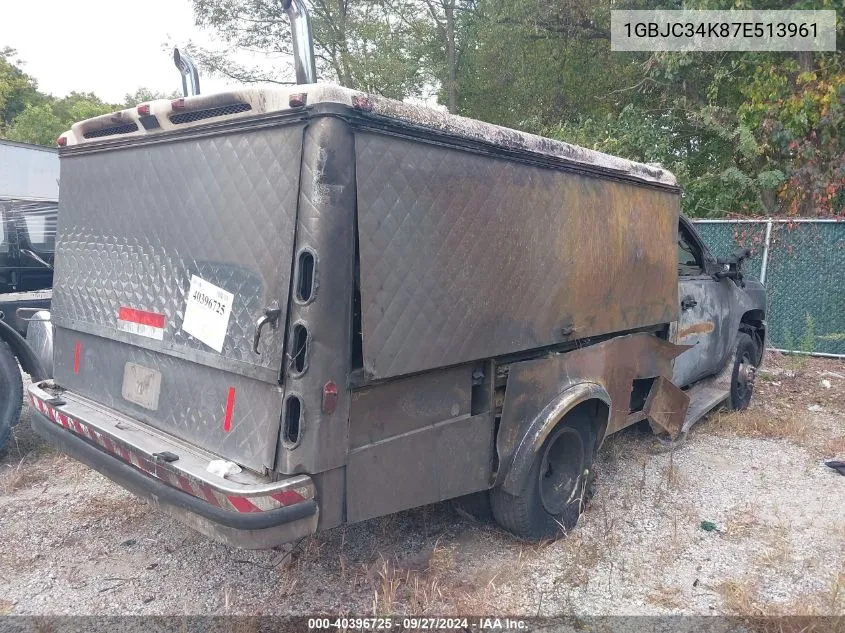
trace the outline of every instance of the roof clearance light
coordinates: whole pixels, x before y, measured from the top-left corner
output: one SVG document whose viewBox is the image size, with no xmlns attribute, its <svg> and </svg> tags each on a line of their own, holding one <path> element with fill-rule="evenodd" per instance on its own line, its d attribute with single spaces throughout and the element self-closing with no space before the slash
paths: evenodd
<svg viewBox="0 0 845 633">
<path fill-rule="evenodd" d="M 353 98 L 353 107 L 357 110 L 365 112 L 371 112 L 373 109 L 373 104 L 371 100 L 365 96 L 361 95 L 355 95 Z"/>
<path fill-rule="evenodd" d="M 148 116 L 150 113 L 150 104 L 142 104 L 137 107 L 137 113 L 141 116 Z"/>
<path fill-rule="evenodd" d="M 58 137 L 56 142 L 59 147 L 65 147 L 67 144 L 67 138 L 63 135 Z"/>
<path fill-rule="evenodd" d="M 186 107 L 184 98 L 180 98 L 171 101 L 171 106 L 173 110 L 183 109 Z"/>
<path fill-rule="evenodd" d="M 298 93 L 289 95 L 289 105 L 291 108 L 302 107 L 307 104 L 307 93 Z"/>
</svg>

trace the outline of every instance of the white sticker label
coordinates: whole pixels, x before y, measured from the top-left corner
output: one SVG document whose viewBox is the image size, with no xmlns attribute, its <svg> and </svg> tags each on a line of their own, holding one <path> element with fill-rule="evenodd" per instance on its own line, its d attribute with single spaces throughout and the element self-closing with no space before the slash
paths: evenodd
<svg viewBox="0 0 845 633">
<path fill-rule="evenodd" d="M 224 342 L 228 326 L 234 295 L 193 274 L 186 302 L 185 314 L 182 325 L 182 330 L 191 335 L 218 352 L 222 352 Z"/>
</svg>

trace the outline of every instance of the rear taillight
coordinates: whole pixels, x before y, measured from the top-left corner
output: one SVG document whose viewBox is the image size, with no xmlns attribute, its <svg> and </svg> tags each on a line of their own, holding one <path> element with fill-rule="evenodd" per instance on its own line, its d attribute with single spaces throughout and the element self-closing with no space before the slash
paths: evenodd
<svg viewBox="0 0 845 633">
<path fill-rule="evenodd" d="M 150 113 L 150 104 L 142 104 L 137 107 L 137 113 L 141 116 L 148 116 Z"/>
<path fill-rule="evenodd" d="M 338 389 L 336 383 L 331 380 L 324 385 L 322 403 L 322 410 L 324 414 L 332 414 L 336 409 L 338 397 Z"/>
<path fill-rule="evenodd" d="M 57 138 L 56 142 L 59 147 L 65 147 L 67 144 L 67 138 L 63 135 Z"/>
<path fill-rule="evenodd" d="M 291 94 L 289 97 L 289 105 L 291 108 L 298 107 L 304 107 L 307 103 L 307 93 L 298 93 L 296 94 Z"/>
<path fill-rule="evenodd" d="M 172 109 L 176 110 L 185 108 L 185 102 L 184 98 L 180 98 L 171 101 L 171 105 Z"/>
</svg>

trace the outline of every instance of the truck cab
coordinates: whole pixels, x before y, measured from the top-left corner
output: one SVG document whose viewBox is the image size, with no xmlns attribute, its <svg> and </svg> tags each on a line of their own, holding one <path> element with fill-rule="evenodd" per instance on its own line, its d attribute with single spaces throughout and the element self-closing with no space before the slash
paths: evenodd
<svg viewBox="0 0 845 633">
<path fill-rule="evenodd" d="M 30 202 L 24 203 L 0 202 L 0 294 L 48 289 L 52 286 L 53 272 L 52 268 L 55 248 L 55 236 L 57 220 L 57 203 Z"/>
<path fill-rule="evenodd" d="M 39 361 L 38 352 L 25 342 L 32 316 L 50 307 L 57 214 L 58 182 L 58 158 L 56 149 L 0 139 L 0 449 L 4 445 L 20 413 L 23 395 L 21 369 L 38 381 L 50 375 Z"/>
</svg>

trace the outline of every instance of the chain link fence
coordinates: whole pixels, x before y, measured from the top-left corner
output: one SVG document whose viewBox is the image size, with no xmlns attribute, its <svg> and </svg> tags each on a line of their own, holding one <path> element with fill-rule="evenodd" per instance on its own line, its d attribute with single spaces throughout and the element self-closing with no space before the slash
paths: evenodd
<svg viewBox="0 0 845 633">
<path fill-rule="evenodd" d="M 845 221 L 806 218 L 789 220 L 773 219 L 747 220 L 694 220 L 697 230 L 715 256 L 724 257 L 731 255 L 736 247 L 748 247 L 752 253 L 750 260 L 746 262 L 746 271 L 766 284 L 768 296 L 769 347 L 788 351 L 845 357 Z"/>
</svg>

